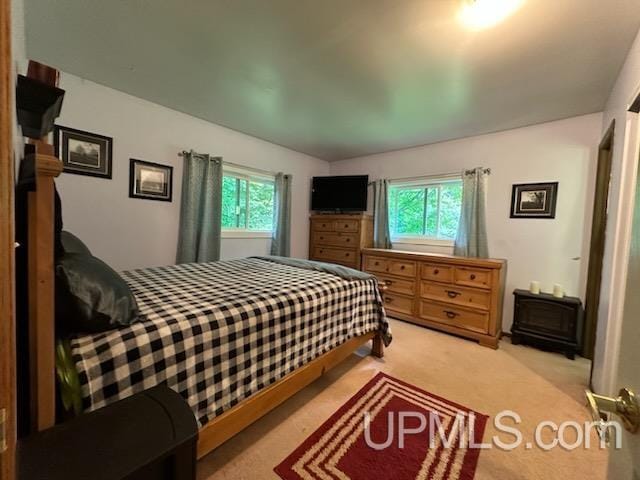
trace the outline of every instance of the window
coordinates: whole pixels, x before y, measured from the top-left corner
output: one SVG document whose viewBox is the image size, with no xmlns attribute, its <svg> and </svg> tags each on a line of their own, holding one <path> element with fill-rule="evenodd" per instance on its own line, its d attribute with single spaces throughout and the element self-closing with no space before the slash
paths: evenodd
<svg viewBox="0 0 640 480">
<path fill-rule="evenodd" d="M 390 231 L 393 239 L 436 240 L 453 241 L 456 235 L 460 216 L 462 197 L 462 179 L 435 179 L 427 182 L 410 182 L 391 184 L 389 190 L 389 211 Z"/>
<path fill-rule="evenodd" d="M 272 177 L 264 176 L 238 170 L 225 168 L 223 176 L 222 197 L 222 230 L 229 236 L 236 234 L 241 234 L 253 236 L 268 236 L 273 229 L 274 205 L 274 181 Z"/>
</svg>

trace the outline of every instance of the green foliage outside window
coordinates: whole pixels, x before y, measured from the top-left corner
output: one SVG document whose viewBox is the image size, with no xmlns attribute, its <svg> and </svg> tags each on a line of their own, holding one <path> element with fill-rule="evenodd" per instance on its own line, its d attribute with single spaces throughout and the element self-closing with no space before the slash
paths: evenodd
<svg viewBox="0 0 640 480">
<path fill-rule="evenodd" d="M 423 237 L 439 239 L 454 239 L 456 235 L 459 221 L 462 198 L 462 185 L 460 181 L 438 183 L 436 184 L 409 186 L 391 186 L 389 192 L 389 217 L 392 236 L 400 236 Z"/>
<path fill-rule="evenodd" d="M 271 231 L 273 227 L 274 203 L 274 186 L 272 182 L 257 180 L 231 175 L 224 175 L 222 190 L 222 229 L 236 229 L 258 231 Z"/>
</svg>

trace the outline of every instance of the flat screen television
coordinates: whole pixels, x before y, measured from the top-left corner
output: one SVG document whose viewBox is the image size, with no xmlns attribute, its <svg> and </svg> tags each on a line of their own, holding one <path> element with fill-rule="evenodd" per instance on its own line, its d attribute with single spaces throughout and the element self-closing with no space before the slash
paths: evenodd
<svg viewBox="0 0 640 480">
<path fill-rule="evenodd" d="M 368 183 L 368 175 L 359 175 L 357 176 L 342 176 L 314 177 L 312 183 L 312 210 L 316 211 L 347 212 L 366 211 L 367 207 Z"/>
</svg>

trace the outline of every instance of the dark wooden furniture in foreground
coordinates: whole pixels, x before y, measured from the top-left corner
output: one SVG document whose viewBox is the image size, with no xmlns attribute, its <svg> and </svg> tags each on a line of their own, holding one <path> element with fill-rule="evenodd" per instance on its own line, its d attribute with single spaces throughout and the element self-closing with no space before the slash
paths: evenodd
<svg viewBox="0 0 640 480">
<path fill-rule="evenodd" d="M 537 346 L 563 351 L 568 359 L 574 359 L 576 353 L 580 353 L 582 346 L 582 339 L 584 319 L 584 313 L 581 300 L 575 297 L 557 298 L 550 294 L 533 294 L 526 290 L 515 290 L 514 322 L 511 331 L 513 344 L 525 343 Z"/>
<path fill-rule="evenodd" d="M 361 249 L 373 246 L 373 221 L 371 215 L 361 214 L 318 214 L 310 216 L 310 236 L 309 259 L 314 260 L 335 263 L 361 270 Z"/>
<path fill-rule="evenodd" d="M 24 439 L 18 443 L 18 472 L 20 480 L 70 480 L 77 479 L 110 480 L 187 480 L 196 478 L 196 447 L 198 428 L 191 409 L 181 396 L 165 386 L 158 386 Z"/>
<path fill-rule="evenodd" d="M 469 258 L 443 255 L 380 249 L 363 249 L 363 270 L 373 274 L 388 288 L 385 294 L 385 308 L 390 316 L 476 340 L 482 345 L 497 349 L 501 333 L 502 313 L 506 264 L 505 260 Z"/>
<path fill-rule="evenodd" d="M 38 155 L 36 165 L 36 190 L 29 200 L 29 233 L 36 241 L 29 243 L 29 264 L 30 280 L 38 278 L 39 285 L 29 285 L 30 320 L 34 327 L 31 331 L 30 353 L 34 361 L 31 379 L 36 395 L 32 395 L 32 411 L 36 412 L 36 429 L 41 430 L 53 424 L 53 408 L 55 404 L 54 337 L 54 312 L 53 295 L 54 273 L 53 256 L 54 248 L 53 227 L 54 203 L 53 188 L 54 178 L 62 169 L 61 163 L 57 158 L 47 155 Z M 245 400 L 223 414 L 215 418 L 200 429 L 197 454 L 200 458 L 273 409 L 318 378 L 369 340 L 373 343 L 372 355 L 379 357 L 383 356 L 383 344 L 377 332 L 371 332 L 348 341 L 294 371 L 280 380 Z M 33 256 L 30 248 L 38 249 Z M 35 207 L 30 206 L 32 201 L 36 203 Z"/>
</svg>

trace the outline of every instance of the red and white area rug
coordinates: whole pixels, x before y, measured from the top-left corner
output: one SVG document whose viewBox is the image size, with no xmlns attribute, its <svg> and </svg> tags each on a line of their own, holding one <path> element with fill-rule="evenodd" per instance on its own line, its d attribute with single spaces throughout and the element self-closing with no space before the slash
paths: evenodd
<svg viewBox="0 0 640 480">
<path fill-rule="evenodd" d="M 415 479 L 470 480 L 474 477 L 483 436 L 488 417 L 380 372 L 345 404 L 274 470 L 284 480 L 332 479 L 351 480 L 411 480 Z"/>
</svg>

